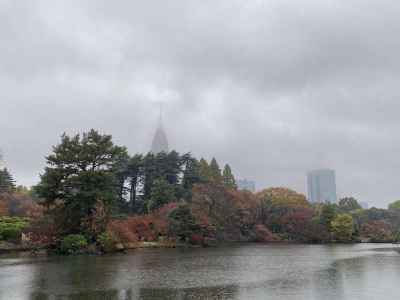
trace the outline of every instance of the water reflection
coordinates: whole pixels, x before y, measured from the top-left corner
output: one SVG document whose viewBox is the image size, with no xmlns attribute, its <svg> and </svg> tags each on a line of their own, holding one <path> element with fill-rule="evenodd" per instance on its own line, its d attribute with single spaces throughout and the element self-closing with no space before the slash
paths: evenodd
<svg viewBox="0 0 400 300">
<path fill-rule="evenodd" d="M 182 251 L 178 249 L 137 251 L 127 255 L 64 257 L 53 257 L 40 260 L 30 259 L 0 260 L 0 299 L 23 299 L 42 300 L 65 299 L 108 299 L 112 300 L 129 299 L 269 299 L 395 299 L 400 291 L 397 283 L 400 278 L 400 258 L 397 253 L 367 251 L 370 245 L 313 246 L 307 245 L 242 245 L 237 247 L 204 249 L 191 249 Z"/>
<path fill-rule="evenodd" d="M 201 288 L 179 289 L 156 289 L 143 288 L 136 291 L 132 289 L 117 291 L 119 290 L 93 291 L 88 291 L 64 295 L 61 294 L 57 295 L 51 295 L 41 292 L 32 293 L 30 299 L 33 300 L 51 300 L 49 299 L 78 300 L 104 299 L 113 300 L 130 300 L 139 299 L 143 300 L 174 299 L 184 300 L 189 299 L 222 299 L 220 300 L 236 299 L 237 292 L 238 288 L 234 286 L 230 286 L 228 287 L 207 287 Z"/>
</svg>

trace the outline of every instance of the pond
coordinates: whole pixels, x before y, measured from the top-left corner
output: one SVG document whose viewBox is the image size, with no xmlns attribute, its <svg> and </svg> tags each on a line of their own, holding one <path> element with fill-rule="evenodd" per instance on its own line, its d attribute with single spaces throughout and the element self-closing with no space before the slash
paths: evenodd
<svg viewBox="0 0 400 300">
<path fill-rule="evenodd" d="M 124 299 L 292 299 L 398 299 L 400 292 L 400 254 L 392 249 L 397 246 L 378 244 L 334 245 L 233 244 L 228 246 L 202 249 L 148 249 L 136 250 L 126 254 L 118 254 L 101 256 L 49 257 L 0 256 L 0 299 Z"/>
</svg>

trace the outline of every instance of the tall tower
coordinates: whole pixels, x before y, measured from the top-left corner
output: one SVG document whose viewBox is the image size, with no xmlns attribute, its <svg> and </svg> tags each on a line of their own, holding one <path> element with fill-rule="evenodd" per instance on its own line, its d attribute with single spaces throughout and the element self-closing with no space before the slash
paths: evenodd
<svg viewBox="0 0 400 300">
<path fill-rule="evenodd" d="M 163 152 L 169 153 L 169 148 L 167 136 L 163 126 L 162 117 L 162 107 L 160 103 L 160 111 L 158 123 L 157 127 L 152 143 L 151 151 L 153 154 L 157 154 Z"/>
<path fill-rule="evenodd" d="M 308 200 L 312 203 L 336 203 L 337 200 L 336 187 L 335 171 L 328 169 L 321 169 L 319 170 L 313 170 L 307 174 L 308 196 Z"/>
</svg>

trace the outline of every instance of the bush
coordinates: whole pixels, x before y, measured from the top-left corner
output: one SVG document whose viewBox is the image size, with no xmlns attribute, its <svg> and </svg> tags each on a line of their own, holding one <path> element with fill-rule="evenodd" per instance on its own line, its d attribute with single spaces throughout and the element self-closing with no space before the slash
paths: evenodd
<svg viewBox="0 0 400 300">
<path fill-rule="evenodd" d="M 97 241 L 101 248 L 103 252 L 111 252 L 113 249 L 114 251 L 115 240 L 110 233 L 104 232 L 97 237 Z"/>
<path fill-rule="evenodd" d="M 185 205 L 181 205 L 172 211 L 171 211 L 168 217 L 170 221 L 170 235 L 178 237 L 180 241 L 185 241 L 190 240 L 191 236 L 200 232 L 200 226 L 197 224 L 195 219 L 191 212 L 190 208 Z"/>
<path fill-rule="evenodd" d="M 0 220 L 0 240 L 15 241 L 19 241 L 21 237 L 22 230 L 28 225 L 28 220 L 24 218 L 16 217 L 1 217 Z"/>
<path fill-rule="evenodd" d="M 44 247 L 55 246 L 57 241 L 56 236 L 57 235 L 55 222 L 53 216 L 47 215 L 44 216 L 31 221 L 29 225 L 23 231 L 26 237 L 30 244 L 34 247 Z"/>
<path fill-rule="evenodd" d="M 78 253 L 86 248 L 88 244 L 86 239 L 83 235 L 79 234 L 70 234 L 72 235 L 68 235 L 62 239 L 60 247 L 60 252 L 64 254 L 74 254 Z"/>
</svg>

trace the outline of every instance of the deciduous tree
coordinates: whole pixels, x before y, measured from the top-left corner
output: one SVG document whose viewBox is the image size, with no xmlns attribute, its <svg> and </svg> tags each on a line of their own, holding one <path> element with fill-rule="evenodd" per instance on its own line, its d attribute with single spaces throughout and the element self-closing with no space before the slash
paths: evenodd
<svg viewBox="0 0 400 300">
<path fill-rule="evenodd" d="M 335 217 L 331 223 L 331 225 L 332 231 L 335 237 L 338 241 L 346 242 L 351 241 L 353 232 L 353 220 L 350 214 L 340 214 L 339 215 Z"/>
</svg>

